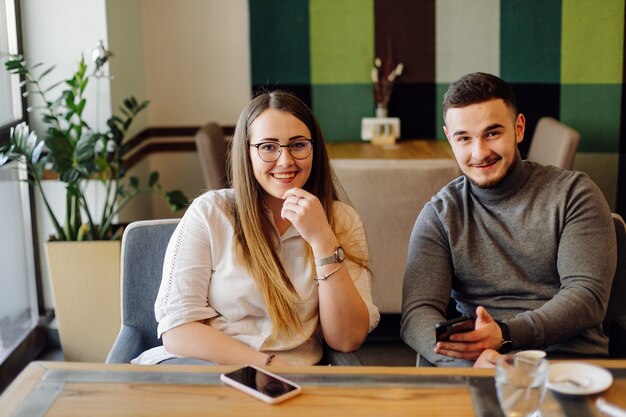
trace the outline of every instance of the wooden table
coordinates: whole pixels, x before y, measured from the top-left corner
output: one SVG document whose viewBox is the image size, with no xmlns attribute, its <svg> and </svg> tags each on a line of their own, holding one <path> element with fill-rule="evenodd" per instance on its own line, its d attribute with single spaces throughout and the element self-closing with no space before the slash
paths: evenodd
<svg viewBox="0 0 626 417">
<path fill-rule="evenodd" d="M 440 140 L 422 140 L 405 140 L 399 141 L 392 145 L 388 145 L 378 146 L 366 141 L 358 142 L 327 142 L 326 144 L 330 158 L 341 159 L 453 159 L 454 157 L 448 142 Z"/>
<path fill-rule="evenodd" d="M 160 366 L 115 365 L 59 362 L 32 362 L 0 397 L 0 415 L 21 417 L 54 416 L 246 416 L 260 417 L 265 416 L 389 416 L 499 416 L 492 370 L 459 368 L 369 367 L 271 367 L 275 371 L 303 385 L 303 394 L 279 405 L 268 405 L 220 383 L 219 375 L 236 367 Z M 585 397 L 569 397 L 566 408 L 549 391 L 541 411 L 543 417 L 573 415 L 563 413 L 563 409 L 576 410 L 578 415 L 594 416 L 592 402 L 597 396 Z M 611 369 L 616 379 L 610 389 L 601 394 L 606 400 L 626 407 L 626 361 L 596 361 L 595 363 Z"/>
</svg>

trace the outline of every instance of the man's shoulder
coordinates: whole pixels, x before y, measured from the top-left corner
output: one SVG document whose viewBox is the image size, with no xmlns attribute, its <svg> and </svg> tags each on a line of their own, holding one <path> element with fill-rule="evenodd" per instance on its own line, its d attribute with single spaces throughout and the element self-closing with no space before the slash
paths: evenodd
<svg viewBox="0 0 626 417">
<path fill-rule="evenodd" d="M 451 204 L 455 206 L 462 203 L 467 196 L 469 184 L 469 180 L 463 174 L 453 180 L 443 187 L 434 195 L 433 195 L 428 203 L 434 207 L 437 212 L 444 207 Z"/>
<path fill-rule="evenodd" d="M 549 165 L 543 165 L 529 161 L 522 161 L 532 169 L 531 179 L 533 184 L 538 186 L 546 192 L 551 192 L 550 189 L 555 189 L 565 190 L 591 188 L 597 189 L 597 186 L 586 173 L 579 171 L 569 170 Z"/>
</svg>

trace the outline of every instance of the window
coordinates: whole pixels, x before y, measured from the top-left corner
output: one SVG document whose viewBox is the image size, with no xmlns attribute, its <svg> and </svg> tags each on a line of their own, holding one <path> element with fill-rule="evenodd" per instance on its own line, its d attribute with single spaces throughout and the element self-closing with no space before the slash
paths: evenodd
<svg viewBox="0 0 626 417">
<path fill-rule="evenodd" d="M 2 272 L 0 276 L 0 287 L 2 291 L 0 297 L 0 391 L 33 359 L 45 348 L 45 330 L 40 324 L 40 316 L 44 309 L 41 297 L 39 271 L 37 266 L 38 250 L 34 238 L 34 224 L 31 212 L 32 191 L 24 177 L 24 171 L 17 170 L 16 162 L 0 167 L 0 261 Z M 0 0 L 0 146 L 8 142 L 10 129 L 25 118 L 25 102 L 22 98 L 19 77 L 8 74 L 4 67 L 7 53 L 21 53 L 19 0 Z"/>
<path fill-rule="evenodd" d="M 19 84 L 20 81 L 17 75 L 10 75 L 4 68 L 4 63 L 7 53 L 14 54 L 20 52 L 19 33 L 19 1 L 15 0 L 0 0 L 0 50 L 2 65 L 0 69 L 0 144 L 5 143 L 8 139 L 10 127 L 14 126 L 22 120 L 24 116 L 24 107 Z"/>
<path fill-rule="evenodd" d="M 25 176 L 25 171 L 17 167 L 17 162 L 12 162 L 0 168 L 0 221 L 0 265 L 2 265 L 2 274 L 0 274 L 0 286 L 3 290 L 0 296 L 0 362 L 5 359 L 36 325 L 39 317 L 35 271 L 34 251 L 30 215 L 29 191 Z"/>
</svg>

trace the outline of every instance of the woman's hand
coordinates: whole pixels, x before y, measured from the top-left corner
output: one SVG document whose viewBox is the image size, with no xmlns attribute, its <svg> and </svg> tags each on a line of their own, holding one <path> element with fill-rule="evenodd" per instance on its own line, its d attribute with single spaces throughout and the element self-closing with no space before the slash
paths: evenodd
<svg viewBox="0 0 626 417">
<path fill-rule="evenodd" d="M 369 327 L 369 315 L 366 304 L 361 297 L 350 275 L 349 268 L 345 267 L 336 269 L 343 264 L 332 263 L 315 267 L 316 274 L 320 276 L 334 272 L 328 279 L 318 283 L 319 307 L 320 323 L 324 339 L 329 346 L 336 350 L 346 352 L 356 350 L 366 337 Z M 323 206 L 317 197 L 299 188 L 294 188 L 287 191 L 282 197 L 284 201 L 281 213 L 281 217 L 291 222 L 305 240 L 310 244 L 315 258 L 323 258 L 332 255 L 339 243 L 327 219 Z"/>
<path fill-rule="evenodd" d="M 473 366 L 475 368 L 495 368 L 497 359 L 501 354 L 496 351 L 492 349 L 485 349 L 480 355 L 475 362 Z"/>
<path fill-rule="evenodd" d="M 292 188 L 286 192 L 282 197 L 284 201 L 281 213 L 282 218 L 290 221 L 300 234 L 311 246 L 316 256 L 326 256 L 330 254 L 338 244 L 336 237 L 327 220 L 325 212 L 318 198 L 314 195 L 300 188 Z"/>
</svg>

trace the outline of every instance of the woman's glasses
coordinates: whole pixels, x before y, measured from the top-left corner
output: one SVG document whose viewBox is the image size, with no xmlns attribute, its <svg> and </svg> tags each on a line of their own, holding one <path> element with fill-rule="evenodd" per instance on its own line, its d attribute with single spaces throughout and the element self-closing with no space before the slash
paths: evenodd
<svg viewBox="0 0 626 417">
<path fill-rule="evenodd" d="M 273 162 L 279 159 L 282 152 L 282 148 L 288 148 L 289 153 L 294 159 L 301 160 L 306 159 L 311 154 L 312 148 L 312 139 L 298 139 L 287 145 L 281 145 L 275 142 L 261 142 L 257 144 L 249 144 L 250 147 L 256 147 L 260 158 L 266 162 Z"/>
</svg>

